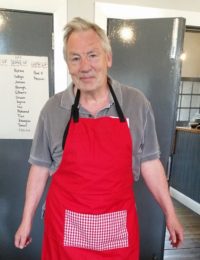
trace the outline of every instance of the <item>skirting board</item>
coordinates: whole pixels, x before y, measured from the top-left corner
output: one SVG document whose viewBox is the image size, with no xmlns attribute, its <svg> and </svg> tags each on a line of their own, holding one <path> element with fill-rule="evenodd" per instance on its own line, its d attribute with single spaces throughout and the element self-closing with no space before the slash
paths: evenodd
<svg viewBox="0 0 200 260">
<path fill-rule="evenodd" d="M 172 197 L 173 198 L 175 199 L 184 205 L 189 208 L 193 211 L 200 215 L 200 204 L 193 200 L 188 197 L 175 189 L 171 187 L 170 188 L 170 193 Z"/>
</svg>

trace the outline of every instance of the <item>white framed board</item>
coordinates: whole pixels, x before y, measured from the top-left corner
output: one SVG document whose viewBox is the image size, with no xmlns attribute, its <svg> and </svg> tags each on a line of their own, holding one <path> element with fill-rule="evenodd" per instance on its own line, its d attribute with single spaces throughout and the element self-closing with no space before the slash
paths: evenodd
<svg viewBox="0 0 200 260">
<path fill-rule="evenodd" d="M 32 139 L 33 137 L 40 111 L 49 97 L 49 87 L 48 64 L 48 57 L 16 55 L 0 55 L 0 120 L 0 139 Z"/>
</svg>

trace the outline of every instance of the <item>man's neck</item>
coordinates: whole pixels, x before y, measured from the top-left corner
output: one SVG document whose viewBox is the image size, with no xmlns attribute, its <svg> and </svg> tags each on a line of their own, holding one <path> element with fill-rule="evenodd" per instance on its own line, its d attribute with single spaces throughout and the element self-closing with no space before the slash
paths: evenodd
<svg viewBox="0 0 200 260">
<path fill-rule="evenodd" d="M 95 91 L 81 91 L 80 101 L 80 105 L 85 109 L 91 113 L 92 115 L 96 115 L 99 111 L 106 107 L 109 103 L 109 89 L 107 85 L 105 88 L 99 89 Z"/>
</svg>

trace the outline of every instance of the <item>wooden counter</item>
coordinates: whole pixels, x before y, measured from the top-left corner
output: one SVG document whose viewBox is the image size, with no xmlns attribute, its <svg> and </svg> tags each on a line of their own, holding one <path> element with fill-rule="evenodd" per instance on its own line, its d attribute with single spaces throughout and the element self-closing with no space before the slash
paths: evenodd
<svg viewBox="0 0 200 260">
<path fill-rule="evenodd" d="M 197 129 L 189 127 L 176 127 L 176 130 L 179 131 L 190 132 L 191 133 L 200 134 L 200 129 Z"/>
</svg>

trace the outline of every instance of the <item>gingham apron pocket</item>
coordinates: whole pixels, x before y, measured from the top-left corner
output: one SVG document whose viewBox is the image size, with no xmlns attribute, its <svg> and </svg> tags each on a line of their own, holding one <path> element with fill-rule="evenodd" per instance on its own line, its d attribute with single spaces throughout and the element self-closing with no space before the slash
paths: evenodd
<svg viewBox="0 0 200 260">
<path fill-rule="evenodd" d="M 78 213 L 66 209 L 65 214 L 64 237 L 64 246 L 82 248 L 99 251 L 115 249 L 128 247 L 128 233 L 126 224 L 127 222 L 127 211 L 125 210 L 109 213 L 95 215 Z"/>
</svg>

